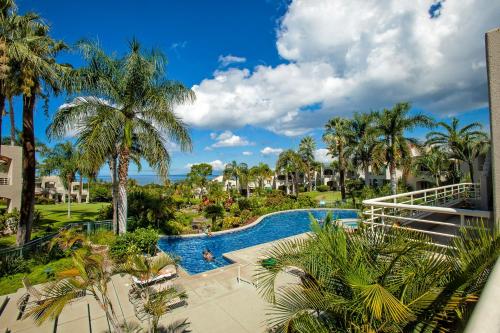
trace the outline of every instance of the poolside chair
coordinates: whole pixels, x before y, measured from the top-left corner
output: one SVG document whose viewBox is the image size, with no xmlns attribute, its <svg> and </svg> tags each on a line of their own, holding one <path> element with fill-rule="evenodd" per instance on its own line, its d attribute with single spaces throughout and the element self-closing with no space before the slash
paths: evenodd
<svg viewBox="0 0 500 333">
<path fill-rule="evenodd" d="M 177 268 L 173 265 L 167 265 L 167 266 L 161 269 L 156 276 L 154 276 L 148 279 L 140 279 L 134 276 L 133 281 L 136 285 L 141 286 L 147 286 L 168 279 L 170 279 L 177 276 Z"/>
</svg>

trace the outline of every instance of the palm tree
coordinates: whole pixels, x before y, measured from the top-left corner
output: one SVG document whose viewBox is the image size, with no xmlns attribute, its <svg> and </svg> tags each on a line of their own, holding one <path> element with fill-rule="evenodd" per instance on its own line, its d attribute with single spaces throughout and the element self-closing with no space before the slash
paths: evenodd
<svg viewBox="0 0 500 333">
<path fill-rule="evenodd" d="M 234 179 L 235 181 L 235 185 L 238 192 L 241 193 L 242 179 L 243 176 L 244 178 L 244 174 L 248 169 L 248 165 L 245 163 L 237 163 L 236 161 L 232 161 L 231 163 L 225 165 L 225 168 L 223 172 L 223 179 L 225 180 Z"/>
<path fill-rule="evenodd" d="M 314 218 L 312 224 L 312 234 L 308 238 L 283 241 L 268 251 L 265 256 L 273 259 L 274 265 L 260 268 L 257 276 L 260 292 L 271 305 L 268 322 L 275 332 L 405 332 L 446 330 L 455 331 L 454 325 L 461 320 L 463 314 L 475 302 L 500 253 L 500 232 L 491 232 L 484 228 L 464 229 L 453 243 L 454 248 L 447 250 L 429 243 L 430 239 L 417 231 L 398 228 L 360 228 L 356 233 L 348 232 L 334 221 L 320 227 Z M 279 273 L 292 266 L 301 278 L 276 289 L 276 280 Z"/>
<path fill-rule="evenodd" d="M 276 172 L 285 174 L 285 180 L 286 194 L 290 194 L 289 185 L 289 178 L 292 177 L 292 195 L 296 195 L 298 186 L 298 174 L 304 169 L 301 157 L 294 151 L 290 149 L 284 151 L 279 154 L 278 159 L 276 163 Z"/>
<path fill-rule="evenodd" d="M 67 191 L 67 203 L 68 205 L 67 216 L 71 218 L 72 183 L 75 179 L 76 174 L 80 171 L 81 156 L 76 147 L 69 141 L 57 144 L 56 144 L 52 150 L 47 154 L 44 160 L 45 168 L 40 169 L 43 176 L 48 171 L 57 171 L 58 174 Z"/>
<path fill-rule="evenodd" d="M 451 124 L 440 122 L 436 124 L 443 128 L 445 132 L 432 131 L 427 134 L 427 145 L 435 145 L 441 147 L 444 151 L 448 153 L 449 157 L 457 161 L 462 161 L 468 164 L 471 181 L 474 182 L 474 176 L 473 163 L 476 158 L 487 150 L 489 138 L 487 134 L 482 131 L 482 124 L 475 122 L 460 128 L 459 125 L 459 121 L 457 118 L 453 118 Z M 458 170 L 458 163 L 455 162 L 455 169 Z M 458 180 L 454 179 L 455 183 Z"/>
<path fill-rule="evenodd" d="M 15 42 L 8 43 L 7 52 L 11 56 L 10 61 L 16 63 L 19 69 L 20 90 L 23 95 L 23 124 L 22 135 L 23 161 L 22 165 L 23 173 L 22 198 L 20 213 L 20 222 L 18 228 L 16 242 L 21 245 L 30 240 L 34 213 L 35 183 L 35 172 L 36 166 L 34 126 L 34 111 L 38 95 L 46 99 L 49 90 L 56 94 L 62 89 L 63 77 L 70 67 L 57 64 L 56 55 L 67 47 L 64 43 L 51 39 L 48 34 L 49 30 L 47 25 L 42 24 L 38 16 L 31 14 L 26 16 L 16 26 L 11 36 L 15 36 Z M 11 11 L 13 18 L 16 13 Z"/>
<path fill-rule="evenodd" d="M 366 187 L 370 185 L 370 167 L 373 169 L 378 169 L 383 162 L 373 153 L 377 143 L 377 134 L 375 128 L 376 113 L 373 112 L 369 113 L 355 113 L 353 118 L 350 122 L 351 132 L 349 135 L 349 139 L 350 139 L 346 148 L 348 156 L 352 156 L 353 164 L 361 166 L 364 172 L 365 183 Z"/>
<path fill-rule="evenodd" d="M 406 131 L 410 131 L 418 126 L 427 127 L 432 127 L 434 123 L 430 117 L 420 114 L 412 116 L 409 114 L 411 107 L 409 103 L 398 103 L 391 109 L 385 109 L 377 116 L 375 129 L 382 139 L 377 145 L 375 149 L 377 155 L 381 156 L 389 168 L 390 174 L 391 190 L 392 194 L 397 194 L 397 180 L 396 171 L 398 167 L 408 168 L 412 158 L 411 147 L 418 147 L 418 143 L 416 139 L 404 136 Z"/>
<path fill-rule="evenodd" d="M 345 177 L 347 167 L 348 151 L 346 147 L 352 135 L 350 125 L 350 120 L 340 117 L 336 117 L 329 120 L 325 126 L 325 132 L 323 136 L 323 139 L 326 144 L 330 155 L 338 158 L 339 180 L 342 200 L 346 200 Z"/>
<path fill-rule="evenodd" d="M 449 160 L 446 154 L 442 150 L 437 147 L 431 147 L 429 150 L 424 152 L 424 154 L 416 158 L 415 166 L 420 170 L 418 171 L 424 173 L 428 172 L 433 178 L 435 182 L 436 186 L 440 186 L 440 179 L 448 174 L 449 166 Z"/>
<path fill-rule="evenodd" d="M 264 163 L 260 163 L 256 166 L 251 167 L 249 171 L 251 176 L 257 181 L 259 189 L 261 192 L 264 188 L 264 181 L 272 177 L 273 173 L 269 166 Z"/>
<path fill-rule="evenodd" d="M 307 176 L 308 184 L 308 189 L 310 193 L 312 190 L 312 165 L 314 161 L 314 152 L 316 148 L 316 143 L 312 136 L 307 136 L 302 138 L 299 146 L 298 152 L 301 157 L 303 162 L 304 162 Z"/>
<path fill-rule="evenodd" d="M 191 139 L 186 125 L 174 112 L 175 105 L 194 100 L 194 93 L 180 83 L 165 80 L 165 57 L 160 51 L 154 50 L 148 53 L 143 52 L 138 41 L 134 40 L 130 43 L 128 53 L 122 58 L 116 59 L 105 54 L 96 44 L 82 41 L 79 45 L 89 65 L 77 73 L 78 80 L 83 82 L 80 88 L 91 96 L 79 96 L 70 103 L 61 105 L 48 129 L 49 136 L 60 137 L 74 129 L 80 146 L 85 150 L 92 151 L 95 156 L 103 162 L 110 157 L 118 156 L 118 196 L 117 205 L 118 233 L 125 233 L 127 228 L 127 185 L 129 165 L 135 150 L 156 170 L 162 179 L 167 179 L 170 157 L 166 147 L 168 140 L 178 143 L 182 151 L 191 151 Z"/>
</svg>

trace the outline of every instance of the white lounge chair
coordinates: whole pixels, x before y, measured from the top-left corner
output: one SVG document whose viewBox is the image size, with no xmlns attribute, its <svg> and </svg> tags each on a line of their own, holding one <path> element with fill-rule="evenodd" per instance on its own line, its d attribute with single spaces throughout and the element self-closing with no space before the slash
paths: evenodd
<svg viewBox="0 0 500 333">
<path fill-rule="evenodd" d="M 148 279 L 140 279 L 134 276 L 133 278 L 133 282 L 139 286 L 145 286 L 153 284 L 163 280 L 172 278 L 176 276 L 177 276 L 177 270 L 175 266 L 173 265 L 168 265 L 159 271 L 158 274 Z"/>
</svg>

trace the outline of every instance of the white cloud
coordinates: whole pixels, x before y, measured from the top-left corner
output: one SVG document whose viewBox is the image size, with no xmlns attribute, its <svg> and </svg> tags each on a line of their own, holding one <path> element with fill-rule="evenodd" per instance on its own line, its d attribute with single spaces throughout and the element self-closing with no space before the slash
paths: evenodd
<svg viewBox="0 0 500 333">
<path fill-rule="evenodd" d="M 246 62 L 246 58 L 244 57 L 235 56 L 230 54 L 229 55 L 223 56 L 224 55 L 219 55 L 218 61 L 222 67 L 226 67 L 232 64 L 237 63 L 242 63 Z"/>
<path fill-rule="evenodd" d="M 215 161 L 208 162 L 190 163 L 189 162 L 186 166 L 186 169 L 190 169 L 193 165 L 202 163 L 206 163 L 212 166 L 213 170 L 216 171 L 220 171 L 224 170 L 226 163 L 225 163 L 220 160 L 213 160 Z"/>
<path fill-rule="evenodd" d="M 333 161 L 332 157 L 328 154 L 328 149 L 322 148 L 321 148 L 314 151 L 314 159 L 319 162 L 327 164 L 327 163 L 331 163 Z"/>
<path fill-rule="evenodd" d="M 250 151 L 244 151 L 241 153 L 245 156 L 250 156 L 254 154 Z"/>
<path fill-rule="evenodd" d="M 211 139 L 217 141 L 208 148 L 232 147 L 247 146 L 255 144 L 244 138 L 234 134 L 231 131 L 227 130 L 219 134 L 213 133 L 210 134 Z"/>
<path fill-rule="evenodd" d="M 271 155 L 279 155 L 283 150 L 282 148 L 278 148 L 266 147 L 260 151 L 261 153 L 262 154 L 266 156 Z"/>
<path fill-rule="evenodd" d="M 486 75 L 484 68 L 484 32 L 497 26 L 500 2 L 488 0 L 445 1 L 439 18 L 431 19 L 428 12 L 431 1 L 369 0 L 295 0 L 290 5 L 279 26 L 276 45 L 280 56 L 289 62 L 276 66 L 258 66 L 253 69 L 235 68 L 215 72 L 213 78 L 206 79 L 193 87 L 197 95 L 196 104 L 178 107 L 178 111 L 185 121 L 194 126 L 222 129 L 233 129 L 248 125 L 258 126 L 284 135 L 299 135 L 322 126 L 326 120 L 334 115 L 350 114 L 356 110 L 369 110 L 390 106 L 399 101 L 411 101 L 417 107 L 443 115 L 469 110 L 487 105 Z M 320 106 L 315 110 L 307 109 L 312 105 Z"/>
</svg>

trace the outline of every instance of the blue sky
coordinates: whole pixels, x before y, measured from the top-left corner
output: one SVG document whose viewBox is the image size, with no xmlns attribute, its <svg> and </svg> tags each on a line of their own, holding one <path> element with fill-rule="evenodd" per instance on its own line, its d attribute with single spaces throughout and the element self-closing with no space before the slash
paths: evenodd
<svg viewBox="0 0 500 333">
<path fill-rule="evenodd" d="M 262 160 L 273 166 L 279 149 L 296 148 L 303 134 L 312 134 L 317 140 L 319 148 L 324 148 L 321 142 L 321 126 L 328 117 L 340 114 L 348 116 L 354 112 L 387 107 L 400 100 L 414 101 L 415 112 L 424 112 L 444 121 L 454 114 L 465 123 L 473 121 L 488 123 L 485 85 L 486 77 L 481 52 L 482 34 L 496 18 L 484 12 L 461 19 L 466 20 L 482 19 L 485 25 L 463 30 L 446 17 L 468 9 L 448 1 L 442 3 L 439 17 L 429 18 L 430 1 L 421 7 L 409 5 L 402 11 L 415 22 L 407 23 L 375 1 L 370 1 L 371 10 L 387 15 L 386 22 L 394 21 L 392 28 L 355 13 L 367 2 L 335 0 L 336 5 L 346 7 L 343 17 L 330 7 L 331 2 L 324 0 L 299 1 L 267 0 L 239 1 L 173 1 L 141 2 L 129 0 L 119 1 L 38 1 L 18 0 L 19 12 L 36 11 L 52 26 L 52 35 L 71 45 L 82 38 L 97 39 L 105 51 L 123 53 L 129 40 L 135 36 L 144 46 L 161 48 L 169 58 L 168 76 L 195 88 L 198 98 L 195 105 L 182 106 L 178 113 L 190 124 L 194 145 L 193 153 L 182 153 L 173 149 L 171 174 L 185 173 L 189 163 L 210 162 L 220 165 L 233 160 L 255 164 Z M 450 65 L 441 59 L 457 59 L 455 49 L 446 45 L 450 39 L 470 43 L 469 53 Z M 45 129 L 50 120 L 43 114 L 40 102 L 35 119 L 37 137 L 45 141 Z M 61 56 L 60 61 L 82 66 L 79 54 L 71 52 Z M 61 96 L 50 100 L 50 117 L 67 97 Z M 424 40 L 409 43 L 394 26 Z M 477 0 L 474 6 L 479 11 L 488 1 Z M 359 30 L 365 25 L 374 26 L 373 33 Z M 17 102 L 17 127 L 21 124 L 20 106 Z M 422 29 L 422 23 L 435 33 L 431 36 Z M 392 52 L 394 44 L 408 52 Z M 465 63 L 473 69 L 456 71 Z M 422 137 L 425 131 L 418 129 L 413 136 Z M 143 173 L 153 173 L 145 163 Z M 8 133 L 8 124 L 4 121 L 3 133 Z M 372 67 L 372 59 L 379 62 Z M 131 174 L 137 173 L 132 165 Z"/>
</svg>

